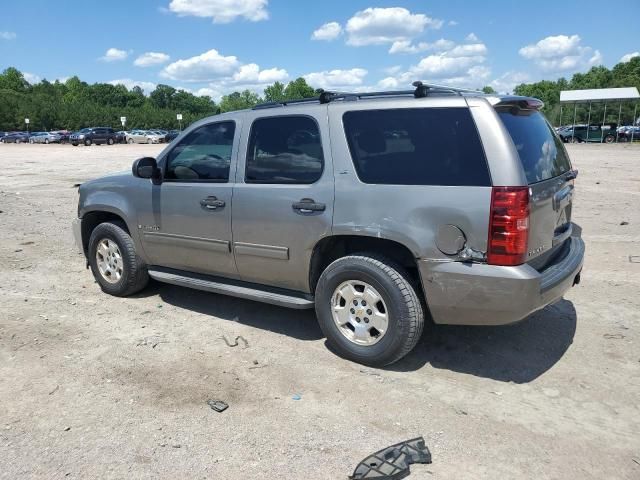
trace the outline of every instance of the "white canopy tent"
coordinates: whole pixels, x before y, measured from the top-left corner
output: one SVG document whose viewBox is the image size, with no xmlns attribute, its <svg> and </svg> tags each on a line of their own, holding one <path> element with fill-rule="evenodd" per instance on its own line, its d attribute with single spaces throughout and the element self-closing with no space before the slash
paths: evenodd
<svg viewBox="0 0 640 480">
<path fill-rule="evenodd" d="M 573 126 L 575 126 L 578 103 L 589 103 L 589 111 L 587 125 L 591 123 L 591 107 L 593 103 L 604 103 L 604 112 L 602 122 L 603 127 L 605 122 L 607 107 L 607 102 L 619 102 L 618 120 L 617 125 L 620 126 L 620 121 L 623 101 L 635 101 L 634 113 L 633 118 L 635 124 L 637 121 L 637 108 L 640 95 L 636 87 L 587 89 L 579 90 L 568 90 L 560 92 L 560 124 L 562 124 L 562 112 L 563 104 L 574 104 Z M 631 140 L 633 142 L 634 131 L 632 129 Z M 618 132 L 616 132 L 616 141 L 618 141 Z"/>
</svg>

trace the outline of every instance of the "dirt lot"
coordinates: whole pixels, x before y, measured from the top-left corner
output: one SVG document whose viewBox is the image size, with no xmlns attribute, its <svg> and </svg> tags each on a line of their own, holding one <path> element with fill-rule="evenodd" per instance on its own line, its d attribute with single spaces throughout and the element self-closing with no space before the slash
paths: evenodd
<svg viewBox="0 0 640 480">
<path fill-rule="evenodd" d="M 77 147 L 51 145 L 0 145 L 0 372 L 0 478 L 98 478 L 343 479 L 365 455 L 397 441 L 423 435 L 433 455 L 433 464 L 412 466 L 412 478 L 546 478 L 640 479 L 640 146 L 570 145 L 571 157 L 579 172 L 574 220 L 582 225 L 588 250 L 581 285 L 571 290 L 563 301 L 514 326 L 496 328 L 438 327 L 428 329 L 421 343 L 409 357 L 390 368 L 376 371 L 340 359 L 327 350 L 313 313 L 294 311 L 155 283 L 136 298 L 118 299 L 103 295 L 72 244 L 70 223 L 76 212 L 76 184 L 111 171 L 129 169 L 132 159 L 160 151 L 160 146 Z M 224 399 L 231 405 L 223 414 L 214 412 L 204 403 L 210 398 Z M 230 349 L 220 337 L 242 336 L 249 342 Z"/>
</svg>

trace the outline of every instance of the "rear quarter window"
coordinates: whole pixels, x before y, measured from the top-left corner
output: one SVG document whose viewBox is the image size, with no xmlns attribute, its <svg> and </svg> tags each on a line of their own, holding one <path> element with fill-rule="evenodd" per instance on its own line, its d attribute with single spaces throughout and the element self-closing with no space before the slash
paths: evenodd
<svg viewBox="0 0 640 480">
<path fill-rule="evenodd" d="M 359 178 L 363 183 L 374 184 L 465 186 L 489 186 L 491 182 L 484 151 L 471 115 L 467 108 L 412 108 L 407 109 L 363 110 L 346 112 L 343 117 L 344 128 L 351 155 Z"/>
<path fill-rule="evenodd" d="M 516 106 L 497 106 L 496 110 L 512 139 L 518 152 L 528 183 L 532 184 L 547 180 L 563 174 L 571 169 L 571 163 L 561 140 L 549 124 L 543 114 L 536 110 L 530 110 L 522 109 Z M 585 127 L 577 127 L 575 131 L 585 130 Z"/>
</svg>

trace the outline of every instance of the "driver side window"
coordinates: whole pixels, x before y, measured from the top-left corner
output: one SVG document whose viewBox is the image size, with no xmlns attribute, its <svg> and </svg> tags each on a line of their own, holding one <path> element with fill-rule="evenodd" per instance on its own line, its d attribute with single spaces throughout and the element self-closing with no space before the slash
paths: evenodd
<svg viewBox="0 0 640 480">
<path fill-rule="evenodd" d="M 228 182 L 235 128 L 235 123 L 231 121 L 223 122 L 207 124 L 196 129 L 190 133 L 169 152 L 164 175 L 164 180 L 171 181 L 196 182 Z"/>
</svg>

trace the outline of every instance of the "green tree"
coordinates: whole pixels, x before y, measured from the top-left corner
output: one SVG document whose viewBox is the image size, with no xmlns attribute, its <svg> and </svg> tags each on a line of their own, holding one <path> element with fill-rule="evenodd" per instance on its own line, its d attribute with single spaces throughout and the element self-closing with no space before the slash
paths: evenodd
<svg viewBox="0 0 640 480">
<path fill-rule="evenodd" d="M 265 101 L 270 102 L 277 102 L 285 100 L 286 98 L 284 91 L 285 91 L 285 87 L 283 83 L 277 81 L 273 85 L 267 86 L 264 90 Z"/>
<path fill-rule="evenodd" d="M 284 90 L 285 99 L 292 100 L 290 99 L 304 98 L 308 98 L 316 96 L 315 89 L 308 85 L 305 79 L 301 77 L 296 79 L 288 83 L 288 84 Z"/>
<path fill-rule="evenodd" d="M 488 94 L 493 94 L 497 93 L 493 87 L 489 86 L 485 86 L 481 89 L 483 93 Z"/>
<path fill-rule="evenodd" d="M 234 92 L 228 95 L 223 96 L 220 103 L 220 110 L 222 113 L 226 112 L 251 108 L 262 101 L 257 94 L 249 90 L 245 90 L 242 92 Z"/>
</svg>

